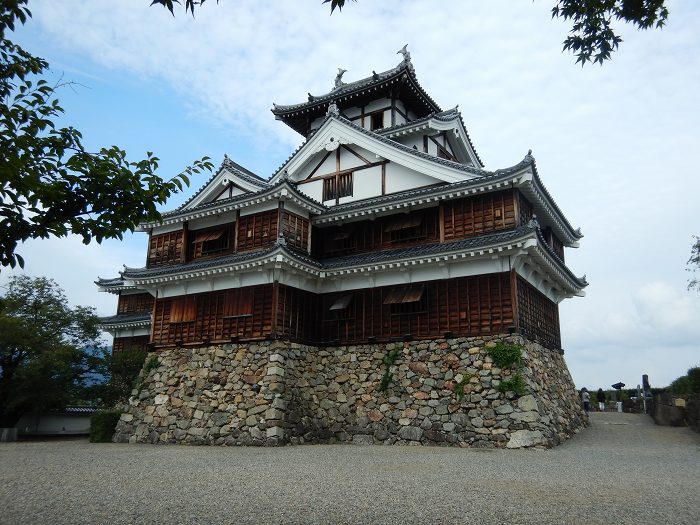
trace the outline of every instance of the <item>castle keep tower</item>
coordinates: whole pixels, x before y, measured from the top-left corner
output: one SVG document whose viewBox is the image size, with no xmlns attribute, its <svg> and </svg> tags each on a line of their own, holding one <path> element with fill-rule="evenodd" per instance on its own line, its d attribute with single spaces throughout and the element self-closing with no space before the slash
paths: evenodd
<svg viewBox="0 0 700 525">
<path fill-rule="evenodd" d="M 565 248 L 578 247 L 581 231 L 573 228 L 543 185 L 531 153 L 511 167 L 488 171 L 478 156 L 458 109 L 442 110 L 419 83 L 406 49 L 402 62 L 393 69 L 345 84 L 341 69 L 331 91 L 298 104 L 272 107 L 275 117 L 305 137 L 305 142 L 266 180 L 225 157 L 217 173 L 180 208 L 164 214 L 163 222 L 142 224 L 140 229 L 149 235 L 146 267 L 125 269 L 118 278 L 97 280 L 99 288 L 119 295 L 118 315 L 102 319 L 104 329 L 114 334 L 114 352 L 146 347 L 158 359 L 123 414 L 114 438 L 119 441 L 205 443 L 234 445 L 321 442 L 453 444 L 514 447 L 557 444 L 585 423 L 563 356 L 557 304 L 567 297 L 582 296 L 587 281 L 574 275 L 565 263 Z"/>
</svg>

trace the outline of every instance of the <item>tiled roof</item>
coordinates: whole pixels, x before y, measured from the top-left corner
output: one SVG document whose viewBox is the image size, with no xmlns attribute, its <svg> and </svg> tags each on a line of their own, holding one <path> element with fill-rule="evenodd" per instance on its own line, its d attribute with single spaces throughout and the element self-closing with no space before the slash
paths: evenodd
<svg viewBox="0 0 700 525">
<path fill-rule="evenodd" d="M 197 260 L 182 264 L 171 265 L 154 268 L 134 268 L 126 267 L 122 273 L 123 277 L 128 279 L 135 278 L 147 278 L 176 273 L 201 270 L 213 267 L 234 265 L 258 258 L 263 257 L 278 248 L 278 245 L 271 245 L 270 247 L 263 250 L 236 254 L 217 258 L 202 260 Z"/>
<path fill-rule="evenodd" d="M 217 200 L 205 203 L 199 205 L 185 210 L 181 207 L 175 210 L 161 214 L 164 219 L 170 217 L 218 207 L 220 206 L 229 205 L 254 199 L 265 194 L 267 192 L 277 189 L 287 183 L 290 189 L 295 192 L 298 198 L 306 201 L 311 205 L 315 207 L 326 208 L 323 204 L 302 193 L 297 190 L 296 186 L 293 182 L 281 180 L 274 185 L 270 184 L 255 192 L 246 193 L 225 199 Z"/>
<path fill-rule="evenodd" d="M 466 139 L 480 164 L 485 165 L 476 150 L 460 112 L 457 107 L 445 111 L 432 113 L 425 117 L 401 124 L 376 130 L 376 133 L 380 135 L 391 135 L 398 132 L 411 129 L 422 125 L 433 119 L 445 122 L 450 122 L 458 118 L 466 133 Z"/>
<path fill-rule="evenodd" d="M 363 128 L 340 116 L 332 116 L 366 135 L 376 139 L 400 150 L 441 165 L 479 176 L 489 175 L 492 172 L 445 159 L 440 158 L 414 149 L 399 143 L 391 139 L 385 137 L 377 133 Z"/>
<path fill-rule="evenodd" d="M 135 323 L 150 322 L 151 316 L 150 312 L 136 312 L 138 313 L 119 314 L 111 316 L 102 317 L 98 318 L 101 325 L 124 324 Z"/>
<path fill-rule="evenodd" d="M 587 286 L 585 280 L 576 277 L 546 243 L 536 224 L 532 223 L 515 229 L 469 238 L 447 243 L 435 243 L 338 257 L 320 260 L 311 257 L 304 253 L 293 251 L 287 247 L 276 244 L 262 250 L 213 259 L 157 268 L 128 268 L 123 272 L 124 278 L 145 279 L 168 275 L 199 271 L 219 267 L 233 266 L 257 259 L 263 259 L 276 251 L 284 254 L 314 269 L 322 271 L 331 271 L 345 268 L 362 267 L 411 259 L 455 253 L 461 253 L 501 246 L 530 238 L 536 232 L 540 244 L 547 253 L 567 276 L 580 287 Z"/>
<path fill-rule="evenodd" d="M 250 171 L 231 160 L 227 155 L 225 155 L 220 167 L 213 174 L 194 194 L 175 210 L 167 213 L 176 213 L 184 208 L 191 202 L 217 177 L 220 172 L 224 169 L 246 181 L 260 188 L 265 188 L 270 185 L 267 181 Z"/>
<path fill-rule="evenodd" d="M 481 177 L 453 183 L 449 183 L 413 189 L 404 191 L 336 205 L 319 215 L 319 217 L 323 217 L 346 213 L 353 210 L 374 207 L 410 199 L 440 195 L 458 191 L 468 188 L 496 182 L 509 176 L 530 164 L 524 160 L 519 163 L 511 167 L 495 172 L 487 172 Z"/>
<path fill-rule="evenodd" d="M 412 66 L 403 60 L 399 65 L 385 72 L 374 74 L 365 78 L 349 83 L 345 83 L 325 94 L 316 96 L 312 95 L 310 100 L 301 103 L 288 105 L 279 105 L 273 104 L 272 112 L 276 115 L 282 115 L 296 111 L 300 111 L 314 107 L 336 99 L 340 97 L 346 97 L 380 85 L 405 73 L 413 80 L 428 105 L 433 107 L 433 111 L 442 111 L 437 103 L 429 96 L 418 82 Z"/>
<path fill-rule="evenodd" d="M 108 279 L 105 279 L 98 277 L 98 280 L 93 282 L 98 286 L 107 288 L 117 286 L 124 286 L 124 280 L 120 277 Z"/>
<path fill-rule="evenodd" d="M 516 229 L 492 234 L 462 239 L 453 242 L 425 244 L 390 250 L 371 252 L 322 260 L 321 269 L 331 269 L 373 264 L 452 252 L 462 252 L 493 245 L 501 244 L 516 240 L 535 230 L 527 225 Z"/>
</svg>

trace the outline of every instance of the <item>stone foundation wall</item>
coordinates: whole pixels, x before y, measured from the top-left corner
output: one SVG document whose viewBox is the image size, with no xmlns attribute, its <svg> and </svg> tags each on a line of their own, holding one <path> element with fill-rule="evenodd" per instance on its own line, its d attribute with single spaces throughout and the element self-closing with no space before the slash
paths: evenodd
<svg viewBox="0 0 700 525">
<path fill-rule="evenodd" d="M 323 348 L 278 341 L 168 350 L 158 353 L 159 365 L 145 378 L 141 392 L 135 392 L 117 427 L 114 441 L 134 442 L 242 445 L 271 445 L 312 443 L 415 444 L 503 447 L 554 446 L 588 423 L 562 355 L 515 336 L 499 336 Z M 524 395 L 498 391 L 500 381 L 511 378 L 515 371 L 497 369 L 487 351 L 497 340 L 524 345 L 521 373 L 526 383 Z M 388 384 L 382 391 L 382 380 L 387 370 L 386 356 L 393 352 L 396 357 L 387 374 Z"/>
</svg>

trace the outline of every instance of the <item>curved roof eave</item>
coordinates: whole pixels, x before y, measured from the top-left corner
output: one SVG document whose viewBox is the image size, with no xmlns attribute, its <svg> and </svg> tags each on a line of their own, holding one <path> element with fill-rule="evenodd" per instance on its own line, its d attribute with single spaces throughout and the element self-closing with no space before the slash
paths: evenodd
<svg viewBox="0 0 700 525">
<path fill-rule="evenodd" d="M 479 169 L 484 169 L 484 163 L 477 153 L 472 140 L 469 134 L 461 114 L 456 107 L 439 113 L 432 113 L 425 117 L 412 121 L 386 128 L 376 130 L 376 134 L 390 138 L 415 132 L 426 128 L 435 130 L 437 131 L 447 129 L 443 124 L 457 124 L 466 141 L 462 141 L 469 157 L 473 157 L 477 163 L 476 167 Z"/>
<path fill-rule="evenodd" d="M 227 171 L 234 176 L 239 178 L 248 185 L 260 189 L 264 189 L 269 186 L 269 182 L 247 169 L 231 160 L 227 155 L 225 155 L 219 168 L 195 193 L 174 211 L 186 209 L 192 202 L 196 200 L 223 171 Z"/>
<path fill-rule="evenodd" d="M 275 116 L 281 118 L 295 114 L 323 108 L 331 101 L 342 98 L 349 98 L 359 95 L 368 90 L 373 90 L 398 79 L 404 74 L 409 79 L 422 97 L 427 106 L 432 107 L 434 111 L 442 111 L 439 106 L 425 91 L 417 80 L 414 69 L 410 63 L 403 61 L 397 66 L 384 72 L 349 83 L 340 86 L 323 95 L 313 96 L 308 101 L 296 104 L 286 105 L 273 104 L 271 111 Z"/>
<path fill-rule="evenodd" d="M 243 208 L 249 205 L 276 199 L 289 199 L 308 211 L 314 213 L 320 213 L 326 209 L 324 205 L 300 192 L 295 185 L 286 178 L 282 178 L 275 183 L 257 192 L 248 193 L 225 199 L 210 202 L 188 209 L 179 209 L 162 215 L 162 222 L 155 221 L 140 224 L 137 231 L 146 231 L 155 227 L 178 223 L 196 218 L 219 214 Z"/>
<path fill-rule="evenodd" d="M 574 229 L 542 182 L 537 169 L 534 157 L 529 152 L 521 163 L 525 169 L 524 175 L 517 186 L 526 193 L 527 193 L 534 205 L 538 203 L 546 211 L 546 215 L 552 218 L 558 234 L 561 236 L 563 242 L 570 247 L 578 247 L 578 242 L 583 236 L 579 228 Z M 533 190 L 528 192 L 529 187 Z"/>
</svg>

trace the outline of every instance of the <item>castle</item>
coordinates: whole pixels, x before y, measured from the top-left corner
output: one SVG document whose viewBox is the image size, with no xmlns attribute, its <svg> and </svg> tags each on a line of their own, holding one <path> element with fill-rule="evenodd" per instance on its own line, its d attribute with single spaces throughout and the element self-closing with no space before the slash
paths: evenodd
<svg viewBox="0 0 700 525">
<path fill-rule="evenodd" d="M 452 444 L 513 447 L 557 444 L 586 423 L 561 351 L 558 302 L 582 294 L 587 283 L 565 265 L 564 248 L 578 247 L 581 231 L 572 227 L 542 183 L 531 153 L 509 168 L 486 171 L 457 108 L 443 111 L 419 84 L 406 48 L 398 67 L 346 84 L 341 69 L 330 92 L 293 105 L 273 105 L 273 115 L 306 138 L 303 144 L 266 180 L 225 157 L 218 171 L 188 201 L 156 222 L 139 225 L 149 235 L 146 267 L 124 269 L 118 278 L 97 280 L 99 289 L 119 295 L 117 315 L 102 319 L 102 327 L 114 335 L 113 350 L 146 349 L 157 359 L 144 369 L 143 387 L 133 395 L 117 427 L 116 441 L 270 445 L 315 442 Z M 521 359 L 499 369 L 493 355 L 496 348 L 519 348 Z"/>
</svg>

